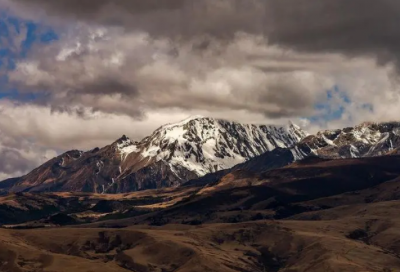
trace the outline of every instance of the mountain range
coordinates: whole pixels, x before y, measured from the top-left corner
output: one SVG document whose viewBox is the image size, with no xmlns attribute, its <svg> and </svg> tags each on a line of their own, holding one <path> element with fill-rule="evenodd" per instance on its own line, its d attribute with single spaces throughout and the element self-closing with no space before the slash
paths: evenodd
<svg viewBox="0 0 400 272">
<path fill-rule="evenodd" d="M 243 124 L 198 116 L 194 116 L 178 123 L 165 125 L 156 130 L 149 136 L 138 142 L 133 141 L 124 135 L 113 143 L 102 148 L 96 148 L 86 152 L 75 150 L 67 152 L 45 163 L 23 177 L 15 178 L 0 182 L 0 189 L 9 192 L 23 192 L 76 191 L 100 193 L 117 193 L 165 187 L 177 186 L 190 180 L 221 170 L 228 169 L 238 164 L 277 148 L 288 148 L 293 146 L 306 136 L 306 133 L 293 123 L 285 127 Z"/>
<path fill-rule="evenodd" d="M 355 158 L 376 156 L 386 154 L 395 154 L 400 146 L 400 122 L 382 123 L 364 123 L 357 126 L 341 129 L 321 131 L 313 135 L 308 134 L 299 127 L 291 123 L 284 127 L 280 126 L 243 124 L 199 116 L 194 116 L 177 123 L 164 125 L 140 141 L 133 141 L 124 135 L 110 145 L 85 152 L 76 150 L 69 151 L 45 163 L 24 176 L 10 179 L 0 182 L 0 191 L 5 192 L 63 192 L 123 193 L 141 190 L 186 185 L 204 185 L 215 182 L 228 173 L 241 169 L 252 172 L 261 172 L 281 167 L 310 156 L 333 159 L 338 158 Z"/>
</svg>

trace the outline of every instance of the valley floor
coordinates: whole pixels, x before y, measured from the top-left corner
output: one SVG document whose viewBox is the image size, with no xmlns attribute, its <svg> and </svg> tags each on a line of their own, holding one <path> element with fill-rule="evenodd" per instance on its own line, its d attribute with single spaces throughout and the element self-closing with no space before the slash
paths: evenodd
<svg viewBox="0 0 400 272">
<path fill-rule="evenodd" d="M 23 230 L 0 230 L 0 272 L 37 272 L 42 271 L 53 272 L 102 272 L 133 271 L 137 272 L 166 271 L 186 272 L 221 271 L 261 272 L 268 271 L 284 271 L 288 272 L 303 271 L 352 271 L 356 272 L 367 271 L 400 271 L 400 220 L 395 217 L 398 203 L 386 202 L 386 205 L 379 203 L 370 205 L 363 214 L 357 213 L 349 217 L 343 216 L 342 219 L 319 221 L 287 220 L 267 220 L 230 224 L 206 224 L 198 226 L 176 225 L 166 225 L 161 227 L 135 226 L 120 229 L 63 227 L 58 228 Z M 379 215 L 383 208 L 394 217 Z"/>
</svg>

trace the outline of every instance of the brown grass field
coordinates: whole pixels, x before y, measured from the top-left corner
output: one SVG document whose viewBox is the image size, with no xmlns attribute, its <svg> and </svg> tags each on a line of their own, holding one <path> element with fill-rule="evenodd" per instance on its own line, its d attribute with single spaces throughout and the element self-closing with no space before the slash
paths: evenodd
<svg viewBox="0 0 400 272">
<path fill-rule="evenodd" d="M 189 272 L 214 271 L 291 271 L 350 271 L 354 272 L 369 271 L 400 271 L 400 220 L 396 217 L 400 203 L 395 201 L 370 204 L 366 207 L 342 208 L 332 211 L 333 217 L 340 214 L 341 219 L 335 219 L 316 221 L 290 220 L 264 220 L 253 222 L 230 224 L 205 224 L 200 226 L 168 225 L 160 227 L 143 226 L 139 225 L 121 229 L 91 228 L 58 228 L 23 230 L 0 230 L 0 271 L 9 272 L 37 272 L 41 271 L 60 272 L 134 271 L 138 272 L 163 271 Z M 394 215 L 390 221 L 387 214 Z"/>
</svg>

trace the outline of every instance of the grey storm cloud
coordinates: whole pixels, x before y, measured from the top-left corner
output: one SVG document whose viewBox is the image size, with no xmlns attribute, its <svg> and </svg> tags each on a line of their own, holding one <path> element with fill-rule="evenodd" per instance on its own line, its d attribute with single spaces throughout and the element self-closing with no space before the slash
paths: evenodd
<svg viewBox="0 0 400 272">
<path fill-rule="evenodd" d="M 148 0 L 113 0 L 91 0 L 83 1 L 75 0 L 71 1 L 67 0 L 56 1 L 46 0 L 13 0 L 12 2 L 20 3 L 25 7 L 36 7 L 40 10 L 44 9 L 47 14 L 54 17 L 63 16 L 101 25 L 116 26 L 121 26 L 127 29 L 145 31 L 154 36 L 166 36 L 179 39 L 193 38 L 199 35 L 210 35 L 216 37 L 232 37 L 238 30 L 250 33 L 261 33 L 265 16 L 265 4 L 263 0 Z"/>
<path fill-rule="evenodd" d="M 338 52 L 350 55 L 357 55 L 361 54 L 377 56 L 383 64 L 397 58 L 400 47 L 400 30 L 397 25 L 400 20 L 400 2 L 395 0 L 383 0 L 379 1 L 369 0 L 326 0 L 322 1 L 312 0 L 281 0 L 277 1 L 266 1 L 266 11 L 265 32 L 270 42 L 302 50 L 316 52 Z"/>
<path fill-rule="evenodd" d="M 193 36 L 201 34 L 209 34 L 220 37 L 240 31 L 267 36 L 270 42 L 309 51 L 336 51 L 348 53 L 367 53 L 374 54 L 379 53 L 384 56 L 398 51 L 400 41 L 398 24 L 400 17 L 400 2 L 395 0 L 323 0 L 174 0 L 60 0 L 56 1 L 48 0 L 14 0 L 22 3 L 46 9 L 49 14 L 72 16 L 82 20 L 91 21 L 101 24 L 112 24 L 121 25 L 128 29 L 139 29 L 147 31 L 153 34 L 164 35 L 176 34 Z"/>
</svg>

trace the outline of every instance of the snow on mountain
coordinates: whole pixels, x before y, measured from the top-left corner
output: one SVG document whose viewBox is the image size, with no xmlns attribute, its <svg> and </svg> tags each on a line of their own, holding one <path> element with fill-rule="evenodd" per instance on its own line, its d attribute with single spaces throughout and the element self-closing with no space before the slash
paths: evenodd
<svg viewBox="0 0 400 272">
<path fill-rule="evenodd" d="M 197 178 L 206 174 L 229 168 L 278 147 L 283 148 L 290 148 L 307 135 L 293 123 L 285 127 L 260 125 L 251 125 L 198 116 L 194 116 L 180 122 L 162 126 L 140 142 L 134 142 L 124 135 L 110 145 L 84 152 L 65 153 L 39 167 L 28 174 L 13 181 L 13 186 L 7 191 L 78 191 L 102 193 L 118 193 L 173 186 L 177 186 L 191 179 Z"/>
<path fill-rule="evenodd" d="M 129 138 L 124 135 L 116 142 L 117 148 L 121 156 L 121 161 L 123 161 L 129 154 L 133 152 L 137 152 L 138 150 L 136 143 L 132 142 Z"/>
<path fill-rule="evenodd" d="M 306 137 L 295 146 L 292 150 L 293 155 L 298 159 L 302 159 L 310 153 L 312 153 L 318 156 L 328 158 L 352 158 L 381 155 L 385 154 L 400 146 L 400 123 L 398 122 L 376 123 L 366 122 L 359 125 L 342 129 L 320 131 L 317 134 Z"/>
<path fill-rule="evenodd" d="M 224 176 L 235 171 L 246 171 L 250 173 L 263 173 L 272 169 L 283 167 L 310 156 L 316 156 L 330 159 L 351 158 L 368 157 L 384 155 L 400 155 L 400 122 L 376 123 L 367 122 L 356 126 L 340 129 L 321 131 L 314 135 L 309 135 L 305 137 L 291 148 L 277 148 L 271 151 L 266 152 L 259 156 L 252 158 L 241 164 L 239 164 L 229 170 L 217 172 L 189 182 L 189 184 L 204 185 L 217 182 Z"/>
<path fill-rule="evenodd" d="M 139 153 L 142 158 L 151 158 L 157 161 L 163 161 L 171 165 L 171 170 L 175 171 L 177 167 L 182 167 L 193 172 L 198 176 L 202 176 L 208 173 L 224 169 L 230 168 L 251 158 L 278 147 L 291 147 L 305 137 L 306 133 L 292 123 L 286 127 L 242 124 L 228 121 L 198 116 L 194 116 L 177 123 L 165 125 L 156 130 L 153 134 L 138 143 L 133 143 L 127 140 L 123 142 L 123 148 L 119 148 L 125 159 L 127 152 Z"/>
<path fill-rule="evenodd" d="M 204 175 L 206 181 L 213 180 L 205 175 L 209 173 L 215 173 L 215 178 L 219 177 L 219 170 L 229 171 L 242 168 L 250 171 L 261 172 L 277 167 L 281 167 L 311 155 L 327 158 L 350 158 L 391 154 L 400 154 L 400 122 L 380 123 L 364 123 L 358 126 L 341 129 L 321 131 L 314 135 L 308 135 L 293 123 L 285 126 L 250 125 L 199 116 L 195 116 L 177 123 L 165 125 L 156 130 L 149 136 L 139 142 L 135 142 L 124 136 L 110 145 L 85 152 L 77 151 L 69 151 L 49 161 L 22 177 L 0 182 L 0 189 L 8 192 L 29 191 L 35 192 L 50 191 L 75 191 L 105 193 L 121 193 L 139 190 L 176 186 Z"/>
</svg>

